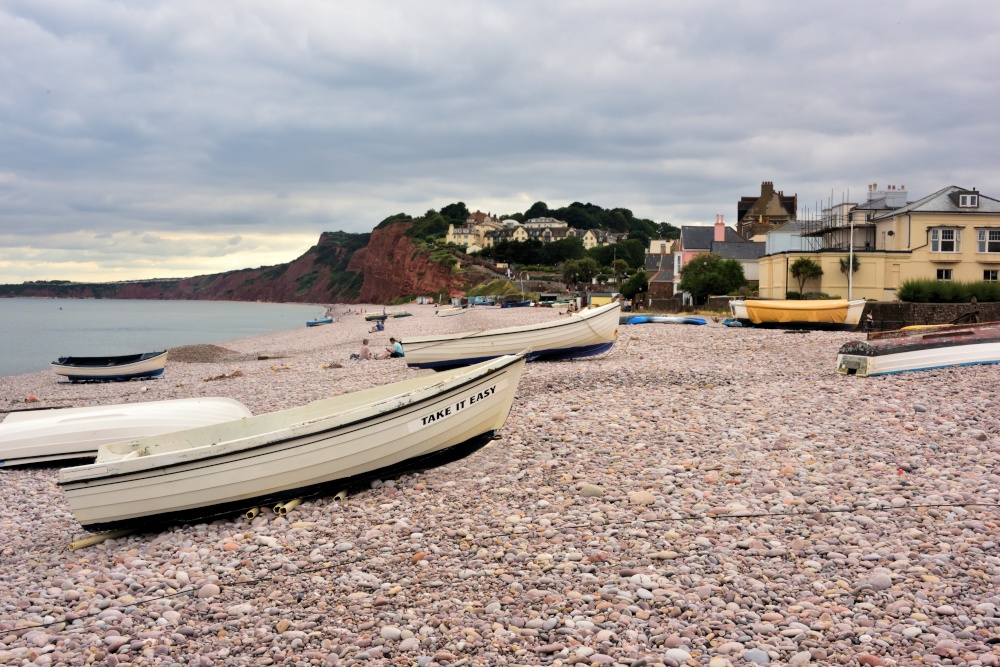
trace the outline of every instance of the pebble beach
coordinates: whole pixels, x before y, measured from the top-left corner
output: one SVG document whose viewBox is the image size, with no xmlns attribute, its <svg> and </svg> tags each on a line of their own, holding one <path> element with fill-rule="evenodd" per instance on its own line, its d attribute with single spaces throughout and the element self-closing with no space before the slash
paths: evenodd
<svg viewBox="0 0 1000 667">
<path fill-rule="evenodd" d="M 127 535 L 71 551 L 71 542 L 86 536 L 60 493 L 56 466 L 0 470 L 0 665 L 290 665 L 300 666 L 685 665 L 1000 665 L 1000 396 L 1000 366 L 973 366 L 872 378 L 840 376 L 834 370 L 838 347 L 862 334 L 726 328 L 711 320 L 706 326 L 651 324 L 620 326 L 617 344 L 605 356 L 526 365 L 512 411 L 497 440 L 466 458 L 442 467 L 379 481 L 342 499 L 313 497 L 283 516 L 272 511 Z M 408 369 L 404 359 L 350 361 L 366 336 L 374 353 L 409 335 L 497 328 L 567 317 L 557 308 L 472 308 L 460 316 L 436 317 L 432 306 L 410 304 L 378 334 L 356 309 L 381 312 L 382 306 L 332 306 L 335 323 L 259 337 L 171 349 L 162 379 L 73 385 L 50 372 L 0 378 L 0 412 L 211 396 L 236 398 L 258 415 L 428 372 Z"/>
</svg>

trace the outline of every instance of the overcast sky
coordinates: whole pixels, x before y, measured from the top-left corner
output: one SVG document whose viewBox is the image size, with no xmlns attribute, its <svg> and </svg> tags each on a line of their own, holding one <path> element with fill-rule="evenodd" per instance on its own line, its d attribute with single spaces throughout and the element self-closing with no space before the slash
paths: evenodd
<svg viewBox="0 0 1000 667">
<path fill-rule="evenodd" d="M 401 2 L 117 0 L 0 0 L 0 284 L 42 279 L 109 280 L 187 276 L 290 261 L 314 244 L 322 231 L 366 232 L 394 213 L 418 214 L 456 201 L 494 214 L 521 212 L 540 199 L 555 208 L 577 201 L 631 209 L 637 216 L 674 224 L 710 224 L 720 212 L 734 225 L 738 198 L 759 193 L 761 180 L 799 198 L 801 210 L 833 195 L 863 201 L 868 183 L 905 185 L 912 201 L 948 185 L 978 187 L 986 196 L 1000 196 L 1000 3 L 955 1 L 873 2 L 599 1 Z"/>
</svg>

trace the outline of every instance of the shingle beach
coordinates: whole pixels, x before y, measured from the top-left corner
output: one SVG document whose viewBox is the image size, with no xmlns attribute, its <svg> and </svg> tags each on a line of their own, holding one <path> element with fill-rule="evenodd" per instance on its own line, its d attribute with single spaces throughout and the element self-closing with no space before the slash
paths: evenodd
<svg viewBox="0 0 1000 667">
<path fill-rule="evenodd" d="M 842 377 L 833 372 L 837 348 L 860 334 L 730 329 L 711 321 L 707 326 L 621 325 L 617 345 L 605 356 L 566 362 L 527 364 L 510 417 L 497 440 L 458 463 L 373 484 L 339 502 L 330 497 L 310 499 L 283 517 L 272 512 L 130 535 L 71 552 L 67 545 L 84 536 L 56 484 L 58 468 L 0 469 L 0 664 L 5 665 L 557 665 L 1000 665 L 1000 535 L 1000 366 L 977 366 L 872 378 Z M 363 315 L 335 305 L 333 324 L 220 344 L 172 349 L 162 380 L 70 385 L 49 371 L 0 379 L 0 411 L 210 396 L 232 396 L 258 415 L 415 375 L 401 359 L 349 361 L 366 336 L 375 352 L 408 335 L 495 328 L 565 317 L 559 310 L 475 308 L 458 317 L 436 318 L 432 306 L 409 305 L 412 317 L 388 320 L 385 332 L 371 333 Z"/>
</svg>

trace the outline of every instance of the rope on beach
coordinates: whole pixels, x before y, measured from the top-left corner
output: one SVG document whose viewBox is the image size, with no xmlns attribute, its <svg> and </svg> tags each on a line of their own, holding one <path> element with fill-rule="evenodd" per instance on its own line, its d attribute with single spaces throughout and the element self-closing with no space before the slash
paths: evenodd
<svg viewBox="0 0 1000 667">
<path fill-rule="evenodd" d="M 805 512 L 763 513 L 745 513 L 721 514 L 713 516 L 705 514 L 645 520 L 640 520 L 644 524 L 658 524 L 681 523 L 704 520 L 736 519 L 740 520 L 809 517 L 827 514 L 855 514 L 865 511 L 877 510 L 898 512 L 924 509 L 976 507 L 993 509 L 1000 508 L 1000 502 L 971 502 L 959 503 L 924 504 L 895 507 L 890 504 L 847 508 L 826 508 Z M 281 573 L 282 577 L 305 575 L 348 566 L 358 561 L 360 557 L 354 556 L 351 560 L 340 563 L 325 562 L 314 567 L 299 569 L 292 573 Z M 227 582 L 213 582 L 219 586 L 234 590 L 237 586 L 246 587 L 274 581 L 278 575 L 268 575 L 251 579 Z M 197 589 L 193 586 L 182 590 L 136 601 L 132 606 L 138 607 L 194 593 Z M 474 536 L 473 540 L 494 540 L 502 538 L 536 536 L 542 532 L 536 528 L 517 533 L 509 531 L 485 535 Z M 381 555 L 404 556 L 412 551 L 412 547 L 383 554 L 379 545 L 354 549 L 363 552 L 379 551 Z M 595 528 L 591 522 L 550 527 L 546 529 L 559 531 Z M 46 627 L 68 621 L 64 618 L 47 622 L 24 625 L 13 630 L 17 631 Z M 600 525 L 605 532 L 609 529 L 625 527 L 625 523 Z M 466 536 L 445 536 L 440 539 L 465 541 Z M 93 614 L 77 617 L 84 621 L 104 610 L 99 610 Z M 884 502 L 881 498 L 873 498 L 868 504 Z M 66 629 L 78 630 L 78 626 Z"/>
</svg>

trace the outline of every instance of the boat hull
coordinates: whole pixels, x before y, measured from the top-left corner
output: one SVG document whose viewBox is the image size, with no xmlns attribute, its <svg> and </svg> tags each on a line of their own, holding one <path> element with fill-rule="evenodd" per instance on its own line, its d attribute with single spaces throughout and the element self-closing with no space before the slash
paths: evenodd
<svg viewBox="0 0 1000 667">
<path fill-rule="evenodd" d="M 837 355 L 836 371 L 841 374 L 866 377 L 961 366 L 1000 363 L 1000 322 L 982 324 L 945 326 L 931 329 L 877 333 L 867 341 L 853 341 L 842 345 Z"/>
<path fill-rule="evenodd" d="M 0 425 L 0 467 L 7 467 L 83 458 L 95 458 L 100 445 L 167 433 L 251 417 L 253 413 L 241 403 L 230 398 L 208 397 L 101 406 L 32 411 L 9 414 Z"/>
<path fill-rule="evenodd" d="M 334 321 L 333 317 L 328 317 L 315 320 L 307 321 L 306 324 L 307 327 L 311 327 L 318 326 L 326 324 L 330 324 Z"/>
<path fill-rule="evenodd" d="M 743 323 L 765 328 L 798 328 L 840 330 L 852 330 L 857 328 L 865 305 L 865 300 L 766 300 L 762 299 L 746 300 L 741 299 L 730 301 L 730 310 L 733 318 Z"/>
<path fill-rule="evenodd" d="M 637 315 L 629 317 L 625 323 L 632 325 L 650 323 L 673 324 L 700 325 L 706 325 L 708 321 L 703 318 L 696 317 L 676 316 Z"/>
<path fill-rule="evenodd" d="M 147 379 L 162 376 L 167 358 L 167 351 L 140 354 L 112 357 L 62 357 L 51 364 L 52 371 L 67 378 L 70 382 L 91 381 L 124 381 L 132 379 Z"/>
<path fill-rule="evenodd" d="M 77 520 L 89 531 L 209 519 L 281 499 L 305 497 L 333 489 L 342 489 L 386 474 L 412 470 L 466 454 L 486 444 L 502 426 L 511 408 L 525 360 L 523 355 L 514 355 L 448 374 L 424 376 L 377 388 L 318 401 L 301 407 L 226 424 L 145 439 L 127 447 L 124 442 L 102 447 L 94 464 L 61 470 L 59 483 Z"/>
<path fill-rule="evenodd" d="M 403 343 L 407 364 L 412 367 L 445 370 L 475 363 L 502 355 L 530 348 L 529 361 L 544 360 L 560 360 L 597 355 L 610 350 L 617 338 L 620 304 L 616 302 L 596 308 L 581 311 L 563 319 L 544 323 L 477 332 L 408 338 Z"/>
</svg>

